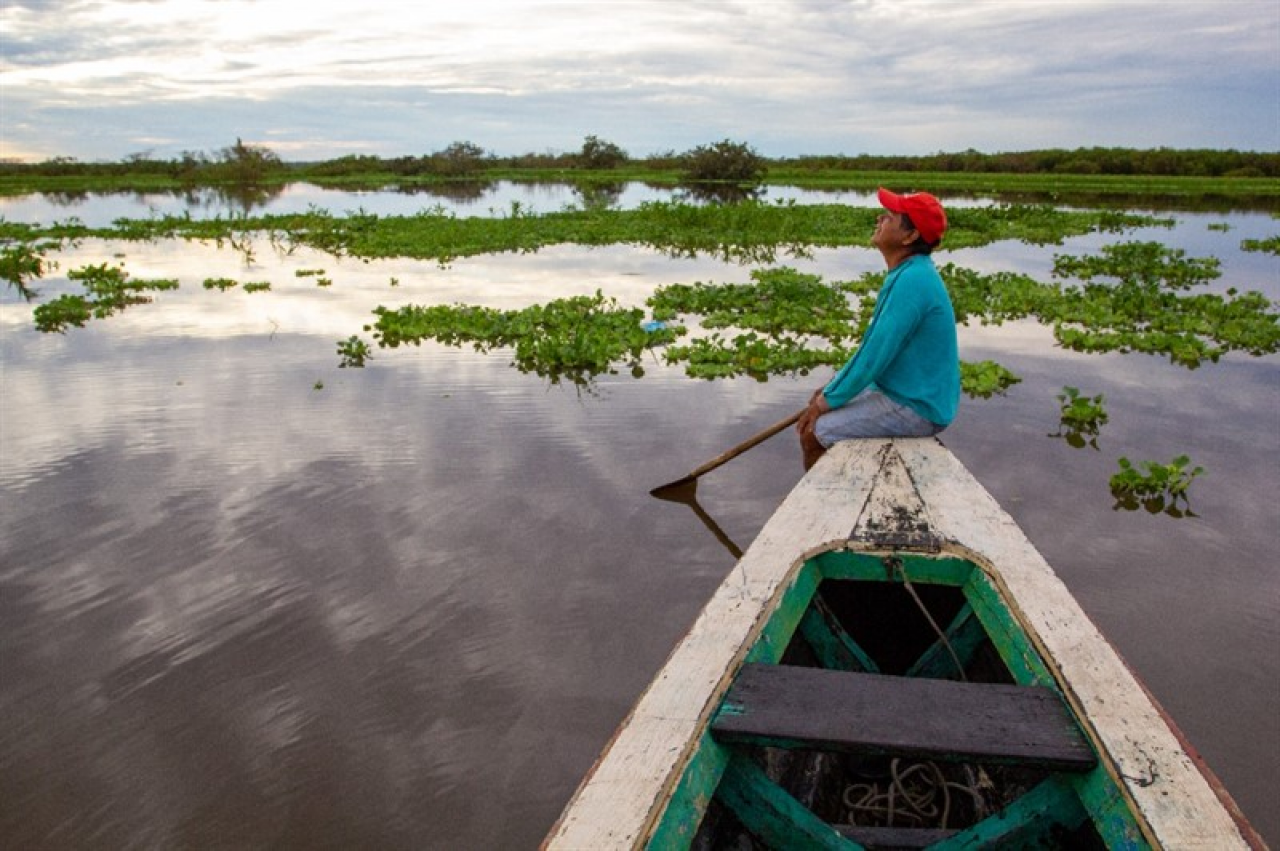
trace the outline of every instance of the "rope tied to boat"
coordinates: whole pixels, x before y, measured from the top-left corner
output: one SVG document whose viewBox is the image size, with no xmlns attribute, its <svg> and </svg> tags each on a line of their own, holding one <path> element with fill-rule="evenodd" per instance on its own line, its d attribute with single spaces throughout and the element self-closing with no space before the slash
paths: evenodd
<svg viewBox="0 0 1280 851">
<path fill-rule="evenodd" d="M 926 619 L 953 661 L 956 670 L 961 680 L 967 682 L 968 680 L 964 667 L 945 633 L 940 627 L 920 598 L 908 578 L 904 564 L 900 559 L 893 559 L 894 570 L 901 578 L 904 587 Z"/>
</svg>

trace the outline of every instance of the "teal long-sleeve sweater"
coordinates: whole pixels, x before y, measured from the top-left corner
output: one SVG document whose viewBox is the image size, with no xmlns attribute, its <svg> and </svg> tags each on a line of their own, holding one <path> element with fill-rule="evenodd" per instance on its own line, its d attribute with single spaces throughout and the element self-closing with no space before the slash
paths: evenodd
<svg viewBox="0 0 1280 851">
<path fill-rule="evenodd" d="M 944 427 L 954 419 L 959 402 L 960 388 L 957 334 L 953 308 L 944 284 L 930 256 L 916 254 L 889 271 L 878 295 L 871 322 L 856 352 L 824 389 L 824 397 L 833 409 L 847 404 L 854 396 L 873 385 L 899 404 L 906 405 L 931 422 Z"/>
</svg>

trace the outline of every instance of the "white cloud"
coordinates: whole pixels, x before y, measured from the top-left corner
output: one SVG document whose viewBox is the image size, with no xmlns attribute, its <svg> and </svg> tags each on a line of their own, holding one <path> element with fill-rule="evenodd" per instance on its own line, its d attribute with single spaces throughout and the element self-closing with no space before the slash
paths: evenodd
<svg viewBox="0 0 1280 851">
<path fill-rule="evenodd" d="M 430 151 L 464 138 L 501 153 L 575 148 L 586 134 L 602 135 L 638 155 L 688 147 L 728 136 L 751 142 L 765 154 L 1002 150 L 1106 144 L 1280 149 L 1280 7 L 1269 0 L 1222 2 L 1012 2 L 757 0 L 619 0 L 610 3 L 477 0 L 462 4 L 387 2 L 298 4 L 289 0 L 100 2 L 64 6 L 57 15 L 15 1 L 0 9 L 5 126 L 0 153 L 113 159 L 148 146 L 143 139 L 172 139 L 156 155 L 218 147 L 237 137 L 268 143 L 299 159 L 362 151 L 389 155 Z"/>
</svg>

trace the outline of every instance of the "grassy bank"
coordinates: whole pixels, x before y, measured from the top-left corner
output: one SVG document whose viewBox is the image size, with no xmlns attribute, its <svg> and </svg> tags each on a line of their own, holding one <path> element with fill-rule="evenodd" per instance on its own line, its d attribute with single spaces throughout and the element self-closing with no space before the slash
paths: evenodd
<svg viewBox="0 0 1280 851">
<path fill-rule="evenodd" d="M 811 189 L 870 191 L 885 185 L 899 190 L 926 189 L 942 195 L 977 196 L 1039 196 L 1050 199 L 1095 198 L 1221 198 L 1280 207 L 1280 181 L 1275 178 L 946 172 L 858 171 L 807 168 L 793 165 L 769 168 L 761 185 L 790 186 Z M 130 192 L 183 193 L 206 187 L 223 188 L 232 194 L 262 192 L 267 194 L 298 182 L 333 188 L 378 189 L 446 188 L 501 180 L 525 183 L 554 183 L 593 186 L 639 182 L 662 187 L 691 187 L 679 170 L 630 166 L 607 170 L 557 168 L 541 169 L 501 167 L 486 168 L 464 177 L 429 175 L 400 175 L 385 170 L 336 175 L 317 174 L 305 166 L 292 166 L 249 183 L 234 180 L 194 182 L 176 177 L 152 173 L 46 175 L 33 173 L 0 174 L 0 196 L 12 197 L 38 193 L 64 194 Z M 699 184 L 712 189 L 716 184 Z"/>
</svg>

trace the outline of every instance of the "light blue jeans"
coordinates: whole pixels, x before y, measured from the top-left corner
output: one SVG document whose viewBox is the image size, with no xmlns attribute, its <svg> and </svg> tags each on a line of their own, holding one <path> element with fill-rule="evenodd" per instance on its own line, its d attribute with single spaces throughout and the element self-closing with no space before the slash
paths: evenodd
<svg viewBox="0 0 1280 851">
<path fill-rule="evenodd" d="M 938 434 L 945 428 L 922 417 L 912 409 L 896 402 L 876 389 L 868 387 L 843 406 L 824 414 L 816 421 L 814 434 L 823 447 L 829 448 L 837 441 L 853 438 L 878 437 L 926 437 Z"/>
</svg>

